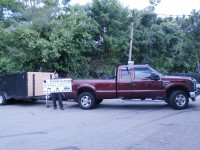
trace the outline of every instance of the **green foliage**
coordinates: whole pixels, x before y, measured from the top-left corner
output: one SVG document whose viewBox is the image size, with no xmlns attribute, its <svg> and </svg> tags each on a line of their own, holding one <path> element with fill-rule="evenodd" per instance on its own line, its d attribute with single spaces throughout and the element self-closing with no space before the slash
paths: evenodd
<svg viewBox="0 0 200 150">
<path fill-rule="evenodd" d="M 88 69 L 91 58 L 89 57 L 97 54 L 99 50 L 96 45 L 93 39 L 93 35 L 97 33 L 98 31 L 96 22 L 86 15 L 83 10 L 79 8 L 81 6 L 74 6 L 76 7 L 71 7 L 71 11 L 70 11 L 69 15 L 63 16 L 58 20 L 52 20 L 50 24 L 50 28 L 52 31 L 49 37 L 49 41 L 51 45 L 50 49 L 43 51 L 43 61 L 57 62 L 48 67 L 57 69 L 70 75 L 76 77 L 80 76 L 84 77 L 88 77 L 89 75 Z"/>
<path fill-rule="evenodd" d="M 188 38 L 186 33 L 183 28 L 179 25 L 179 23 L 174 21 L 174 19 L 170 20 L 163 18 L 158 18 L 153 15 L 148 16 L 144 15 L 141 19 L 141 25 L 136 28 L 135 32 L 134 41 L 135 41 L 134 50 L 136 62 L 144 64 L 149 64 L 153 66 L 157 69 L 164 73 L 169 72 L 195 72 L 196 65 L 197 61 L 193 61 L 198 59 L 198 57 L 196 54 L 194 46 Z M 189 55 L 192 53 L 193 55 Z"/>
<path fill-rule="evenodd" d="M 99 77 L 103 73 L 98 73 L 103 71 L 104 70 L 104 74 L 105 73 L 109 72 L 105 69 L 101 69 L 102 68 L 106 68 L 106 66 L 111 66 L 121 63 L 127 62 L 129 42 L 130 32 L 130 22 L 129 13 L 128 9 L 123 7 L 117 0 L 113 0 L 112 2 L 108 0 L 94 0 L 92 5 L 88 8 L 88 13 L 98 24 L 98 28 L 99 32 L 95 35 L 94 39 L 98 45 L 102 52 L 99 56 L 94 59 L 91 68 L 91 70 L 96 70 L 95 74 L 97 74 L 95 76 Z"/>
<path fill-rule="evenodd" d="M 200 11 L 193 11 L 190 17 L 174 18 L 172 17 L 160 18 L 148 8 L 142 11 L 134 10 L 131 11 L 120 4 L 118 0 L 93 0 L 93 3 L 83 6 L 76 5 L 72 6 L 68 5 L 70 0 L 63 0 L 64 5 L 60 5 L 57 0 L 23 0 L 19 1 L 15 0 L 2 0 L 0 3 L 0 72 L 33 71 L 38 71 L 41 67 L 45 71 L 52 71 L 56 70 L 65 75 L 84 78 L 93 77 L 99 77 L 107 75 L 113 75 L 113 67 L 117 64 L 127 64 L 130 38 L 130 25 L 132 21 L 134 22 L 133 45 L 133 52 L 132 57 L 137 64 L 149 64 L 158 70 L 164 73 L 171 72 L 197 72 L 196 66 L 199 61 L 200 55 Z M 150 3 L 154 8 L 160 1 L 152 0 Z M 5 11 L 9 11 L 13 13 L 5 19 Z"/>
<path fill-rule="evenodd" d="M 14 0 L 1 0 L 0 3 L 0 21 L 5 21 L 5 12 L 9 13 L 7 12 L 11 11 L 13 13 L 9 14 L 11 16 L 9 17 L 14 17 L 16 19 L 18 18 L 16 14 L 14 14 L 20 12 L 24 5 L 20 1 Z"/>
<path fill-rule="evenodd" d="M 9 39 L 10 39 L 8 43 L 9 47 L 8 48 L 8 54 L 12 57 L 13 61 L 17 63 L 18 68 L 20 71 L 24 71 L 31 70 L 31 71 L 35 70 L 40 67 L 40 62 L 41 50 L 38 43 L 40 42 L 39 35 L 38 33 L 26 26 L 18 26 L 17 28 L 10 30 L 10 32 L 8 34 Z"/>
</svg>

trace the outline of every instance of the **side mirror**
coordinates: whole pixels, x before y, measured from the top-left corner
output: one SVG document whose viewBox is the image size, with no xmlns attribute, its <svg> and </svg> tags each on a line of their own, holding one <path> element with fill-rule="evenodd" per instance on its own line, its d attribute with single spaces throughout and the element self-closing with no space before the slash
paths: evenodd
<svg viewBox="0 0 200 150">
<path fill-rule="evenodd" d="M 157 80 L 155 81 L 159 80 L 160 80 L 160 79 L 159 75 L 154 72 L 152 72 L 151 75 L 151 80 Z"/>
</svg>

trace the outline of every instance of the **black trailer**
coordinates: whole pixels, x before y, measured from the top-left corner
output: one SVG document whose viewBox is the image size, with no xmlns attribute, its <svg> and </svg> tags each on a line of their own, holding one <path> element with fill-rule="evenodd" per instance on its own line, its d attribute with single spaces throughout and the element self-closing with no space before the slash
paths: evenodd
<svg viewBox="0 0 200 150">
<path fill-rule="evenodd" d="M 4 74 L 0 74 L 0 105 L 5 105 L 9 99 L 13 99 L 18 100 L 16 99 L 33 100 L 38 100 L 36 99 L 46 96 L 44 95 L 43 86 L 43 81 L 47 79 L 51 79 L 53 75 L 53 73 L 41 72 L 24 72 L 20 73 L 14 73 Z"/>
</svg>

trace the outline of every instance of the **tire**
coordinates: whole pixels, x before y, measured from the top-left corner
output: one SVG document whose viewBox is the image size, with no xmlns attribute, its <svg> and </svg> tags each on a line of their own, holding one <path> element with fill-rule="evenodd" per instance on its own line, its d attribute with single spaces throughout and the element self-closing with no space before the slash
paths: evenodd
<svg viewBox="0 0 200 150">
<path fill-rule="evenodd" d="M 78 102 L 79 106 L 83 109 L 90 109 L 94 108 L 96 104 L 94 98 L 94 97 L 91 93 L 87 92 L 85 92 L 81 93 L 78 97 Z"/>
<path fill-rule="evenodd" d="M 96 99 L 95 103 L 96 103 L 97 106 L 99 104 L 102 103 L 103 99 Z"/>
<path fill-rule="evenodd" d="M 186 109 L 188 107 L 189 99 L 187 93 L 183 91 L 179 90 L 172 92 L 172 94 L 170 96 L 170 105 L 175 109 L 181 110 L 182 109 Z"/>
<path fill-rule="evenodd" d="M 4 105 L 8 102 L 7 101 L 3 93 L 0 93 L 0 105 Z"/>
</svg>

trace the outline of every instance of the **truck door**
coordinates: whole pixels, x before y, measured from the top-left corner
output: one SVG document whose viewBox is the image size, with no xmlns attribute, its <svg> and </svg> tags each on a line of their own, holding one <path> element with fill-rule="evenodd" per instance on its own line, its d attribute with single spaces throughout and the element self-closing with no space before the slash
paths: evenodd
<svg viewBox="0 0 200 150">
<path fill-rule="evenodd" d="M 162 98 L 164 95 L 164 89 L 163 82 L 161 80 L 155 81 L 156 80 L 151 80 L 151 74 L 153 71 L 149 68 L 147 66 L 145 67 L 135 67 L 134 70 L 134 78 L 132 84 L 132 93 L 133 98 L 142 98 L 140 99 L 149 98 Z"/>
<path fill-rule="evenodd" d="M 132 96 L 132 83 L 131 85 L 132 81 L 131 83 L 132 79 L 132 68 L 130 67 L 124 66 L 126 67 L 123 67 L 119 68 L 118 73 L 118 78 L 117 89 L 118 97 L 125 98 L 131 98 Z"/>
</svg>

